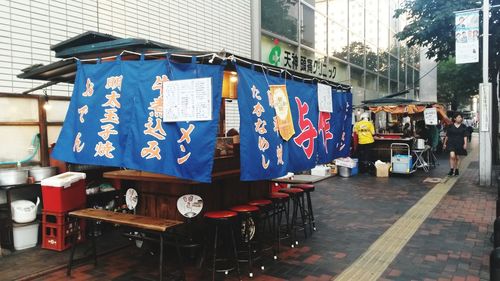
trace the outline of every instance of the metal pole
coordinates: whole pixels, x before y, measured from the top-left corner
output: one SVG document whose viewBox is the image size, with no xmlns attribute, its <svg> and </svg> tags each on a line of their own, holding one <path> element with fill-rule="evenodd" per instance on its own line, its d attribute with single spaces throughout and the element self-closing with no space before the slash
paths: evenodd
<svg viewBox="0 0 500 281">
<path fill-rule="evenodd" d="M 483 0 L 483 5 L 482 9 L 483 13 L 483 51 L 482 70 L 483 82 L 480 86 L 480 108 L 481 112 L 480 117 L 480 137 L 479 141 L 480 147 L 479 163 L 480 185 L 485 186 L 491 186 L 492 157 L 492 153 L 491 149 L 492 145 L 491 126 L 491 119 L 492 115 L 491 104 L 491 85 L 488 81 L 488 70 L 489 62 L 488 58 L 489 52 L 489 0 Z"/>
<path fill-rule="evenodd" d="M 251 13 L 251 57 L 253 60 L 262 61 L 261 54 L 261 0 L 252 0 L 250 5 Z"/>
</svg>

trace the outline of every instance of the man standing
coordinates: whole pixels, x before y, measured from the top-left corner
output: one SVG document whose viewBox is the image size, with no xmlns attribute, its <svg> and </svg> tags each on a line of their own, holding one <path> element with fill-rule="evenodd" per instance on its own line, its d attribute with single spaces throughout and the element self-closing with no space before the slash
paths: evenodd
<svg viewBox="0 0 500 281">
<path fill-rule="evenodd" d="M 355 123 L 353 130 L 358 136 L 358 155 L 360 163 L 363 165 L 362 168 L 367 168 L 369 165 L 369 161 L 372 161 L 371 153 L 372 145 L 374 142 L 373 136 L 375 132 L 373 123 L 369 119 L 369 113 L 363 113 L 361 116 L 361 120 Z"/>
</svg>

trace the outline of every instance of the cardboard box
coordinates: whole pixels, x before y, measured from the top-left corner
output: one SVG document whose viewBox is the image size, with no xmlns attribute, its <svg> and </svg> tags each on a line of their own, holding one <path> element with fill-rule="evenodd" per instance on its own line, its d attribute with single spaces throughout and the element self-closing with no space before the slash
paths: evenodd
<svg viewBox="0 0 500 281">
<path fill-rule="evenodd" d="M 390 164 L 386 163 L 384 164 L 380 164 L 376 165 L 376 176 L 379 177 L 389 177 L 389 170 L 391 166 Z"/>
<path fill-rule="evenodd" d="M 336 165 L 335 164 L 331 164 L 330 167 L 331 175 L 335 175 L 334 176 L 338 174 L 338 170 Z"/>
<path fill-rule="evenodd" d="M 316 166 L 315 168 L 311 169 L 311 175 L 318 176 L 326 176 L 330 175 L 330 169 L 329 167 L 321 166 Z"/>
</svg>

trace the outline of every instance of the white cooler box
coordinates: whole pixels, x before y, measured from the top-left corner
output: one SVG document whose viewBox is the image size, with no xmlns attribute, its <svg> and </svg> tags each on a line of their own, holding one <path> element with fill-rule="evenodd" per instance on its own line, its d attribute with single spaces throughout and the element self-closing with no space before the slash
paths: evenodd
<svg viewBox="0 0 500 281">
<path fill-rule="evenodd" d="M 394 155 L 391 160 L 392 164 L 392 173 L 400 173 L 405 174 L 410 173 L 413 164 L 412 163 L 412 158 L 407 155 Z"/>
</svg>

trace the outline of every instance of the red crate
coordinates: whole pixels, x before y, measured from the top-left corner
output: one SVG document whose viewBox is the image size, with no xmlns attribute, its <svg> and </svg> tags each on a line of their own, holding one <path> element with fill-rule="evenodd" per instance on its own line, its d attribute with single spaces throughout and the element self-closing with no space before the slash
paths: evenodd
<svg viewBox="0 0 500 281">
<path fill-rule="evenodd" d="M 69 222 L 69 219 L 68 212 L 54 212 L 43 209 L 42 212 L 42 223 L 45 224 L 56 224 L 61 225 Z M 76 210 L 85 208 L 85 204 L 75 209 Z"/>
<path fill-rule="evenodd" d="M 85 241 L 85 223 L 84 219 L 79 221 L 67 222 L 63 224 L 44 223 L 42 226 L 43 233 L 42 234 L 42 248 L 52 250 L 59 251 L 63 251 L 71 247 L 71 243 L 73 238 L 73 234 L 77 231 L 77 243 L 81 243 Z M 66 217 L 62 219 L 66 222 Z"/>
<path fill-rule="evenodd" d="M 86 204 L 86 199 L 85 180 L 79 180 L 66 188 L 62 187 L 58 187 L 46 186 L 42 185 L 42 190 L 43 206 L 45 211 L 56 212 L 65 212 L 73 210 L 80 208 Z"/>
</svg>

